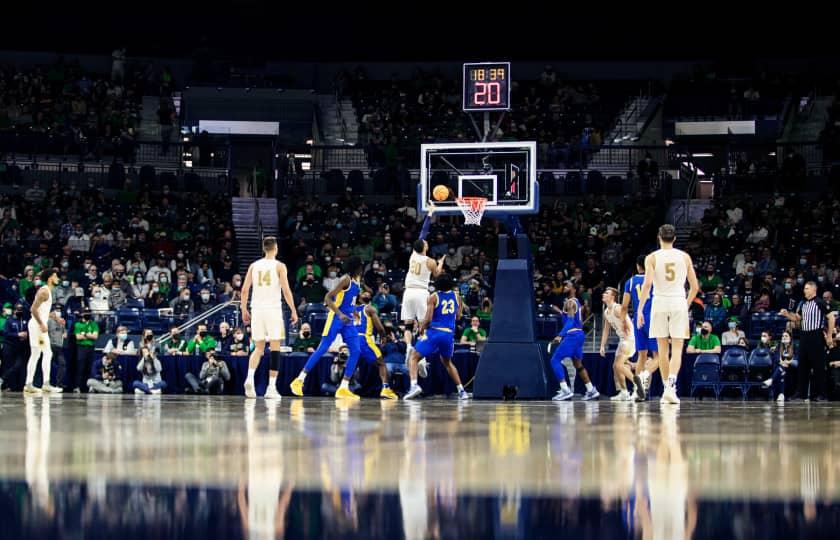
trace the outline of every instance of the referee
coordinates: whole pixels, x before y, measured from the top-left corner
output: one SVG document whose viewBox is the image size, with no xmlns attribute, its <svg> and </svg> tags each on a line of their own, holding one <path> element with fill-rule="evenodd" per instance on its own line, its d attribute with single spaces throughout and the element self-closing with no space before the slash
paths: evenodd
<svg viewBox="0 0 840 540">
<path fill-rule="evenodd" d="M 825 399 L 826 367 L 827 361 L 825 331 L 827 322 L 828 335 L 834 335 L 835 317 L 831 311 L 830 306 L 817 296 L 817 287 L 815 282 L 809 280 L 804 287 L 804 300 L 800 302 L 793 314 L 784 309 L 780 313 L 790 320 L 799 324 L 801 329 L 799 355 L 798 382 L 798 398 L 803 399 L 808 399 L 810 381 L 810 397 L 814 400 L 820 400 Z"/>
</svg>

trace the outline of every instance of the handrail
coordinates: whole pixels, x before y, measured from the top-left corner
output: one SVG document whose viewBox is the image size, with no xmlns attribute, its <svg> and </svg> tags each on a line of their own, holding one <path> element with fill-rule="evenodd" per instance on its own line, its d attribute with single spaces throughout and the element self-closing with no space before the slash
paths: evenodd
<svg viewBox="0 0 840 540">
<path fill-rule="evenodd" d="M 347 131 L 346 122 L 343 117 L 343 114 L 341 108 L 341 99 L 340 90 L 337 84 L 335 88 L 334 94 L 336 109 L 336 114 L 338 122 L 341 127 L 342 140 L 346 142 L 347 138 Z"/>
<path fill-rule="evenodd" d="M 189 329 L 198 324 L 209 317 L 218 313 L 230 306 L 240 306 L 240 300 L 230 300 L 230 301 L 220 304 L 195 316 L 184 323 L 177 328 L 179 333 Z M 167 334 L 159 338 L 156 341 L 159 345 L 168 342 L 171 338 L 171 334 Z"/>
</svg>

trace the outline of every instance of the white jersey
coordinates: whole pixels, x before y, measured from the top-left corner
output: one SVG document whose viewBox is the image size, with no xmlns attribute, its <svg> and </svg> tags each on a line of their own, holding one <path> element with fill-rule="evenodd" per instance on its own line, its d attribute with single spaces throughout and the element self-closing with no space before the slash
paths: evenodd
<svg viewBox="0 0 840 540">
<path fill-rule="evenodd" d="M 46 288 L 48 293 L 47 300 L 41 303 L 38 308 L 37 313 L 41 321 L 46 325 L 49 317 L 49 314 L 52 308 L 53 298 L 50 288 L 48 286 L 44 286 L 41 288 Z M 37 328 L 37 322 L 34 316 L 29 320 L 32 322 L 33 326 Z"/>
<path fill-rule="evenodd" d="M 282 309 L 282 290 L 277 270 L 279 263 L 276 259 L 263 258 L 251 264 L 251 276 L 252 284 L 251 307 L 253 310 L 264 309 Z"/>
<path fill-rule="evenodd" d="M 431 277 L 431 271 L 428 266 L 429 257 L 419 254 L 416 252 L 412 252 L 409 262 L 409 268 L 405 280 L 405 288 L 420 288 L 428 291 L 429 282 Z"/>
<path fill-rule="evenodd" d="M 687 269 L 685 259 L 686 254 L 680 250 L 671 248 L 669 249 L 661 249 L 654 252 L 655 262 L 653 277 L 653 286 L 656 293 L 656 298 L 680 298 L 684 300 L 687 298 L 685 287 L 687 273 Z"/>
<path fill-rule="evenodd" d="M 620 339 L 624 340 L 634 338 L 633 327 L 629 315 L 625 316 L 624 321 L 622 321 L 619 315 L 621 311 L 619 304 L 614 304 L 612 309 L 606 307 L 604 311 L 605 320 L 609 323 Z"/>
</svg>

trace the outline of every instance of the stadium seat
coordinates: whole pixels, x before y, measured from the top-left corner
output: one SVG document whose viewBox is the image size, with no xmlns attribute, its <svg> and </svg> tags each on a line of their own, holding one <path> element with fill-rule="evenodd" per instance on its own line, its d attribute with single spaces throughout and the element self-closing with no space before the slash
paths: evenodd
<svg viewBox="0 0 840 540">
<path fill-rule="evenodd" d="M 579 173 L 573 172 L 569 172 L 566 176 L 563 183 L 563 194 L 568 196 L 569 195 L 580 195 L 582 190 L 581 185 L 581 178 Z"/>
<path fill-rule="evenodd" d="M 312 329 L 312 334 L 317 336 L 322 334 L 328 315 L 327 313 L 320 312 L 310 314 L 308 321 Z"/>
<path fill-rule="evenodd" d="M 143 323 L 139 308 L 128 308 L 124 307 L 117 310 L 117 324 L 126 327 L 130 333 L 140 332 L 143 328 Z"/>
<path fill-rule="evenodd" d="M 544 171 L 540 174 L 539 178 L 540 194 L 546 196 L 552 196 L 556 195 L 557 191 L 556 180 L 553 174 L 549 171 Z"/>
<path fill-rule="evenodd" d="M 748 364 L 746 351 L 740 347 L 734 347 L 729 349 L 725 352 L 721 361 L 719 391 L 719 393 L 728 388 L 736 388 L 741 392 L 743 397 L 746 398 L 747 388 L 747 370 Z"/>
<path fill-rule="evenodd" d="M 712 389 L 717 399 L 719 395 L 720 369 L 720 360 L 718 354 L 699 354 L 695 360 L 692 376 L 690 395 L 694 396 L 695 392 L 702 388 L 707 388 Z"/>
<path fill-rule="evenodd" d="M 761 348 L 752 351 L 749 357 L 748 366 L 748 381 L 751 383 L 760 383 L 771 376 L 773 368 L 773 359 L 769 349 Z"/>
</svg>

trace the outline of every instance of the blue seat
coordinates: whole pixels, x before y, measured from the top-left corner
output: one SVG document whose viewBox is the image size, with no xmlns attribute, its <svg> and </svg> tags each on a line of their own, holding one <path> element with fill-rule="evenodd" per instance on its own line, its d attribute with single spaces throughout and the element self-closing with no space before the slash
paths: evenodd
<svg viewBox="0 0 840 540">
<path fill-rule="evenodd" d="M 758 384 L 767 379 L 772 375 L 773 365 L 773 358 L 769 349 L 760 348 L 752 351 L 749 357 L 748 364 L 748 382 Z"/>
<path fill-rule="evenodd" d="M 308 321 L 312 329 L 312 335 L 321 335 L 325 326 L 328 315 L 327 313 L 313 313 L 309 315 Z"/>
<path fill-rule="evenodd" d="M 324 304 L 308 303 L 303 307 L 302 317 L 304 320 L 308 320 L 309 316 L 315 313 L 325 313 L 329 310 Z"/>
<path fill-rule="evenodd" d="M 698 389 L 705 388 L 711 389 L 714 392 L 716 399 L 719 395 L 720 369 L 720 357 L 716 354 L 699 354 L 695 360 L 692 376 L 690 395 L 693 396 Z"/>
<path fill-rule="evenodd" d="M 747 390 L 747 373 L 748 363 L 746 350 L 740 347 L 732 347 L 725 352 L 721 360 L 719 393 L 728 388 L 735 388 L 739 390 L 744 398 L 746 398 Z"/>
<path fill-rule="evenodd" d="M 142 313 L 142 318 L 144 326 L 152 330 L 157 335 L 167 333 L 174 322 L 174 316 L 170 315 L 161 315 L 159 310 L 155 309 L 145 309 Z"/>
<path fill-rule="evenodd" d="M 140 332 L 143 328 L 143 324 L 139 308 L 123 307 L 117 310 L 117 324 L 126 327 L 130 333 Z"/>
</svg>

